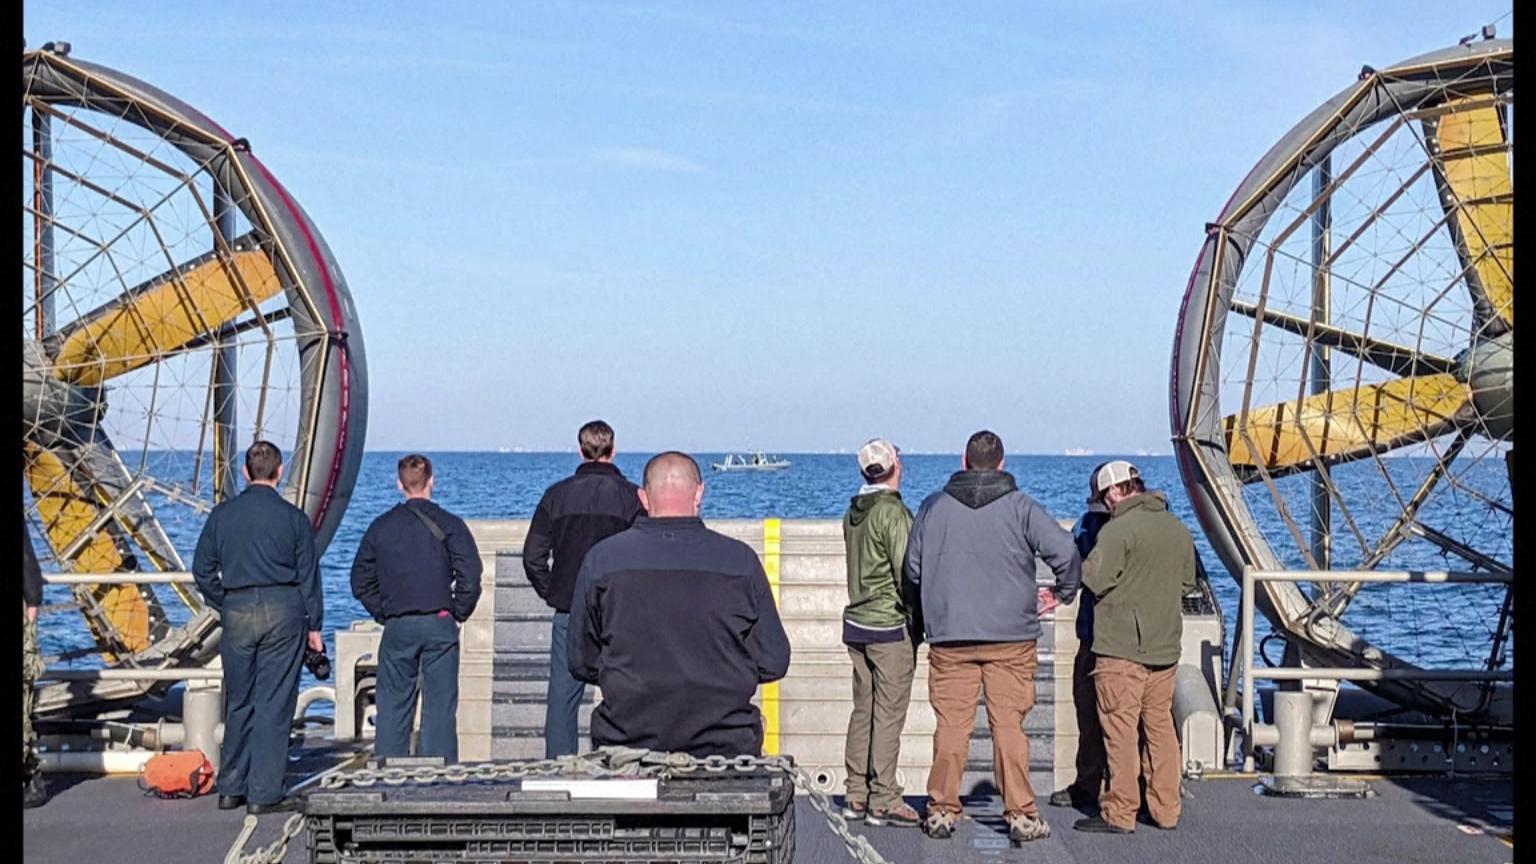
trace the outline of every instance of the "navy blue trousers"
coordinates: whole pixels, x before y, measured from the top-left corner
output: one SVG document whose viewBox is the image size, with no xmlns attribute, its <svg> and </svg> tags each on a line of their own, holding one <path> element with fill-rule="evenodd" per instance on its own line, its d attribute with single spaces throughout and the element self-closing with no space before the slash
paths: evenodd
<svg viewBox="0 0 1536 864">
<path fill-rule="evenodd" d="M 449 764 L 459 759 L 456 721 L 459 673 L 459 624 L 448 614 L 428 613 L 396 616 L 386 621 L 380 647 L 376 699 L 377 708 L 374 753 L 379 758 L 410 755 L 410 740 L 419 695 L 421 702 L 421 729 L 417 756 L 441 756 Z"/>
<path fill-rule="evenodd" d="M 579 711 L 586 685 L 572 676 L 568 663 L 568 649 L 569 613 L 557 612 L 553 614 L 549 681 L 547 695 L 545 728 L 546 758 L 579 753 L 578 729 Z"/>
<path fill-rule="evenodd" d="M 226 697 L 220 768 L 216 784 L 220 795 L 245 796 L 250 804 L 275 804 L 283 799 L 291 728 L 298 695 L 306 635 L 306 616 L 302 596 L 296 586 L 269 586 L 227 592 L 221 613 L 222 629 L 220 648 Z"/>
</svg>

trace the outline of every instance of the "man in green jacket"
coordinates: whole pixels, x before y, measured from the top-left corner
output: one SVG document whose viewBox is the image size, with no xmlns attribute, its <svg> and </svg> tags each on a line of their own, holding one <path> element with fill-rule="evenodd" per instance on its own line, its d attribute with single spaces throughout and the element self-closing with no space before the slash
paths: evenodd
<svg viewBox="0 0 1536 864">
<path fill-rule="evenodd" d="M 899 495 L 901 468 L 898 449 L 885 439 L 872 439 L 859 449 L 858 460 L 865 483 L 850 504 L 843 521 L 849 600 L 843 616 L 843 638 L 853 664 L 853 705 L 845 747 L 846 793 L 842 815 L 849 819 L 866 819 L 869 825 L 916 826 L 920 815 L 902 799 L 903 788 L 896 778 L 900 741 L 908 707 L 915 668 L 916 645 L 913 604 L 903 593 L 903 563 L 913 517 Z"/>
<path fill-rule="evenodd" d="M 1096 486 L 1111 514 L 1083 568 L 1083 586 L 1095 594 L 1093 630 L 1094 682 L 1108 765 L 1108 786 L 1102 798 L 1100 815 L 1075 822 L 1075 830 L 1123 834 L 1133 832 L 1141 798 L 1138 782 L 1142 759 L 1138 746 L 1138 726 L 1145 735 L 1147 809 L 1155 828 L 1175 829 L 1180 815 L 1180 747 L 1173 725 L 1171 708 L 1182 637 L 1182 596 L 1195 587 L 1197 569 L 1192 535 L 1171 512 L 1161 493 L 1148 493 L 1135 466 L 1122 460 L 1105 464 L 1095 475 Z"/>
</svg>

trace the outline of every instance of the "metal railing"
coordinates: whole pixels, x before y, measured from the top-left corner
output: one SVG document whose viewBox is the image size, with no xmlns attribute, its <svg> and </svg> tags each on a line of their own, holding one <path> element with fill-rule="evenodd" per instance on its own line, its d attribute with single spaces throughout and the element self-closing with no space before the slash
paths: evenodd
<svg viewBox="0 0 1536 864">
<path fill-rule="evenodd" d="M 201 667 L 163 667 L 157 668 L 80 669 L 47 668 L 38 680 L 69 681 L 107 681 L 116 680 L 149 681 L 217 680 L 223 677 L 221 669 Z M 195 582 L 193 574 L 186 571 L 145 572 L 75 573 L 44 573 L 43 580 L 49 584 L 78 585 L 141 584 L 181 584 Z"/>
<path fill-rule="evenodd" d="M 1239 636 L 1242 653 L 1243 694 L 1241 727 L 1244 735 L 1244 771 L 1253 771 L 1256 750 L 1255 685 L 1256 680 L 1287 681 L 1311 680 L 1372 681 L 1407 680 L 1430 681 L 1513 681 L 1513 670 L 1494 671 L 1485 669 L 1422 669 L 1414 667 L 1291 667 L 1279 666 L 1260 669 L 1254 667 L 1255 588 L 1258 582 L 1336 582 L 1458 584 L 1511 583 L 1512 574 L 1432 571 L 1312 571 L 1261 570 L 1245 566 L 1242 580 Z"/>
<path fill-rule="evenodd" d="M 147 572 L 73 573 L 43 573 L 43 581 L 49 584 L 80 585 L 135 584 L 182 584 L 195 582 L 193 574 L 185 571 Z"/>
</svg>

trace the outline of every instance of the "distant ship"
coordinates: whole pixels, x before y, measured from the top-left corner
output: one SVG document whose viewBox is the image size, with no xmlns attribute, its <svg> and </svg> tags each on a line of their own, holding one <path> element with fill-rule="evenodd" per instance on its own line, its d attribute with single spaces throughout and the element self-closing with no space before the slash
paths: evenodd
<svg viewBox="0 0 1536 864">
<path fill-rule="evenodd" d="M 1089 456 L 1094 455 L 1094 451 L 1090 449 L 1080 448 L 1068 448 L 1064 451 L 1064 455 L 1069 456 Z"/>
<path fill-rule="evenodd" d="M 759 471 L 777 471 L 787 469 L 792 463 L 777 456 L 767 456 L 760 450 L 747 455 L 733 454 L 728 455 L 723 462 L 712 463 L 712 468 L 717 471 L 728 472 Z"/>
</svg>

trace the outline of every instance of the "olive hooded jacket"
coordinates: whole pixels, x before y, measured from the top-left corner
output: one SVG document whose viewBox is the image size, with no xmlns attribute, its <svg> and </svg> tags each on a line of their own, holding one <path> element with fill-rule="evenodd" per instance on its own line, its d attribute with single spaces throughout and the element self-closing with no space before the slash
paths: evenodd
<svg viewBox="0 0 1536 864">
<path fill-rule="evenodd" d="M 1082 585 L 1095 595 L 1092 650 L 1095 655 L 1127 659 L 1148 666 L 1163 666 L 1178 662 L 1181 652 L 1183 595 L 1195 587 L 1197 571 L 1193 538 L 1187 528 L 1169 511 L 1162 493 L 1146 492 L 1120 501 L 1113 509 L 1111 520 L 1100 529 L 1097 541 L 1083 567 Z"/>
</svg>

